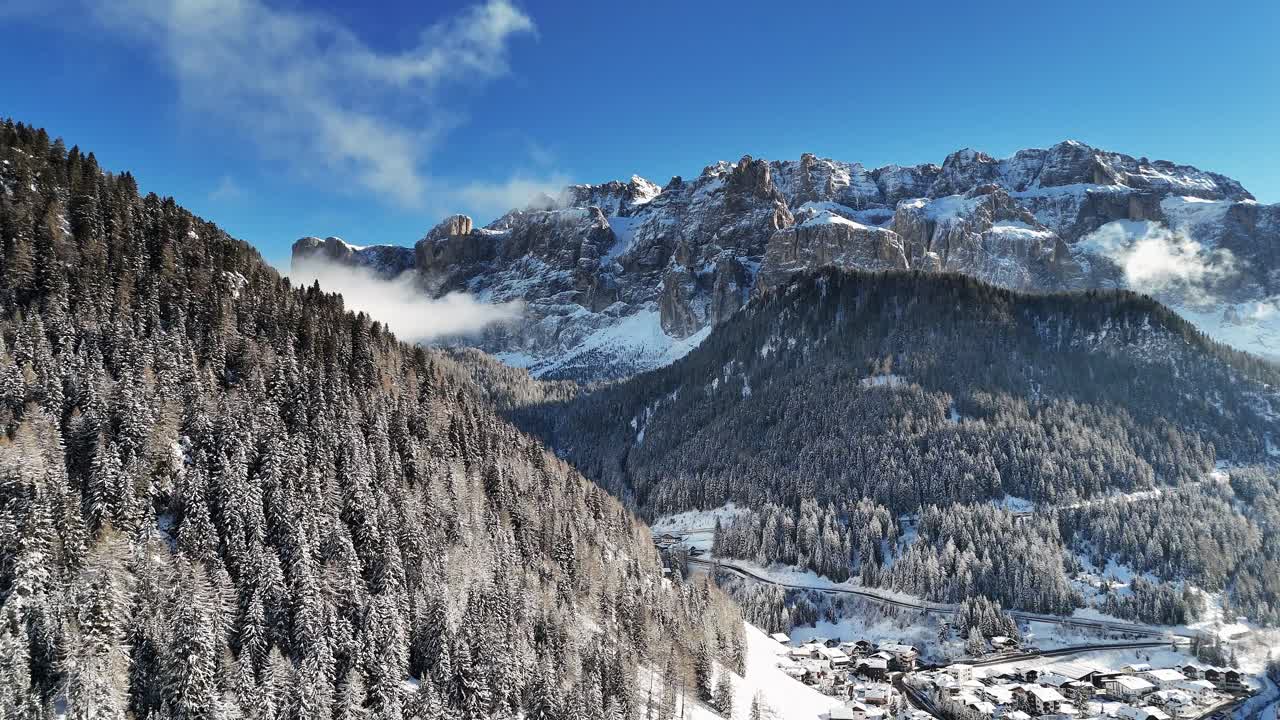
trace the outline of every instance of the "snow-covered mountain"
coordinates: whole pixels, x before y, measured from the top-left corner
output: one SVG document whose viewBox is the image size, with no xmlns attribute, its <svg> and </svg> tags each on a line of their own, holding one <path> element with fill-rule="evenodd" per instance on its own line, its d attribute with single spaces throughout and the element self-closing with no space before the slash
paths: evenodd
<svg viewBox="0 0 1280 720">
<path fill-rule="evenodd" d="M 644 179 L 569 187 L 559 199 L 544 198 L 478 229 L 465 215 L 448 218 L 413 247 L 353 247 L 337 239 L 302 238 L 294 246 L 294 260 L 318 255 L 347 264 L 370 266 L 383 277 L 411 270 L 430 295 L 467 290 L 490 302 L 524 299 L 528 311 L 522 323 L 487 332 L 476 344 L 543 377 L 611 378 L 661 366 L 684 354 L 760 289 L 778 285 L 800 272 L 824 266 L 962 272 L 1012 289 L 1049 290 L 1125 287 L 1155 294 L 1219 339 L 1262 354 L 1280 354 L 1280 247 L 1280 205 L 1261 205 L 1235 180 L 1188 166 L 1127 156 L 1068 141 L 1046 149 L 1023 150 L 1003 160 L 969 149 L 950 154 L 941 165 L 873 168 L 807 154 L 794 161 L 741 160 L 710 165 L 695 179 L 673 178 L 662 188 Z"/>
</svg>

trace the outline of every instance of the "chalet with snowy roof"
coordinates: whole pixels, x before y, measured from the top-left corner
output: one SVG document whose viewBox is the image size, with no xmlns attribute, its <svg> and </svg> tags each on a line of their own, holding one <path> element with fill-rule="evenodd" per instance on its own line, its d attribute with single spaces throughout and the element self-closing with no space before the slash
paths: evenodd
<svg viewBox="0 0 1280 720">
<path fill-rule="evenodd" d="M 818 660 L 821 656 L 820 651 L 824 646 L 817 643 L 809 642 L 791 648 L 788 653 L 792 658 L 797 660 L 806 659 Z"/>
<path fill-rule="evenodd" d="M 774 633 L 770 635 L 771 639 L 780 644 L 785 645 L 790 645 L 790 638 L 788 635 L 781 633 Z"/>
<path fill-rule="evenodd" d="M 1167 689 L 1173 687 L 1178 683 L 1187 681 L 1187 677 L 1177 670 L 1173 669 L 1152 669 L 1140 673 L 1139 676 L 1147 680 L 1161 689 Z"/>
<path fill-rule="evenodd" d="M 668 549 L 679 543 L 681 539 L 679 536 L 668 533 L 662 533 L 654 538 L 654 545 L 660 549 Z"/>
<path fill-rule="evenodd" d="M 851 660 L 849 656 L 837 647 L 823 647 L 818 650 L 819 654 L 829 665 L 833 670 L 839 670 L 848 667 Z"/>
<path fill-rule="evenodd" d="M 854 673 L 873 680 L 881 680 L 887 677 L 888 671 L 888 661 L 883 658 L 876 657 L 860 658 L 854 666 Z"/>
<path fill-rule="evenodd" d="M 1105 691 L 1113 698 L 1124 701 L 1130 701 L 1138 699 L 1156 690 L 1156 686 L 1144 679 L 1135 675 L 1123 674 L 1105 680 Z"/>
<path fill-rule="evenodd" d="M 1191 680 L 1189 679 L 1176 684 L 1173 689 L 1178 692 L 1182 692 L 1187 694 L 1197 701 L 1203 701 L 1212 697 L 1215 693 L 1216 688 L 1212 683 L 1206 680 Z"/>
<path fill-rule="evenodd" d="M 1176 668 L 1181 672 L 1189 679 L 1201 679 L 1202 674 L 1206 666 L 1198 663 L 1189 663 Z"/>
<path fill-rule="evenodd" d="M 1014 691 L 1017 687 L 1016 685 L 1002 683 L 998 684 L 987 685 L 979 690 L 979 695 L 988 701 L 998 706 L 1011 706 L 1016 704 L 1017 700 Z"/>
<path fill-rule="evenodd" d="M 888 653 L 891 657 L 891 669 L 906 672 L 915 671 L 919 653 L 913 646 L 896 643 L 887 643 L 879 646 L 877 650 Z"/>
<path fill-rule="evenodd" d="M 892 690 L 887 686 L 880 685 L 867 687 L 861 691 L 861 696 L 864 703 L 871 706 L 887 707 L 891 702 L 892 698 Z"/>
<path fill-rule="evenodd" d="M 1079 705 L 1083 705 L 1090 701 L 1096 694 L 1095 688 L 1091 683 L 1080 680 L 1071 680 L 1058 690 L 1072 702 Z"/>
<path fill-rule="evenodd" d="M 1198 702 L 1189 694 L 1180 690 L 1159 690 L 1146 698 L 1153 704 L 1163 708 L 1165 712 L 1175 718 L 1191 718 L 1198 717 L 1201 713 L 1201 708 Z"/>
<path fill-rule="evenodd" d="M 1005 636 L 994 636 L 988 639 L 993 649 L 997 651 L 1011 650 L 1018 648 L 1018 641 L 1013 638 Z"/>
<path fill-rule="evenodd" d="M 1171 720 L 1171 717 L 1166 713 L 1158 708 L 1151 706 L 1136 707 L 1127 705 L 1122 705 L 1115 709 L 1113 716 L 1119 720 Z"/>
<path fill-rule="evenodd" d="M 1054 688 L 1041 685 L 1024 685 L 1014 690 L 1014 696 L 1017 700 L 1019 705 L 1032 715 L 1039 716 L 1054 714 L 1058 712 L 1063 704 L 1067 703 L 1067 699 Z"/>
</svg>

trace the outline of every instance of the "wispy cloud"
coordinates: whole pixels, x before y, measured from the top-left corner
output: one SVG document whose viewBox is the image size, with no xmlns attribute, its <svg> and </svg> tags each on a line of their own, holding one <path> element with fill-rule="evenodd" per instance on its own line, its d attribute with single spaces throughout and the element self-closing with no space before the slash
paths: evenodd
<svg viewBox="0 0 1280 720">
<path fill-rule="evenodd" d="M 217 184 L 210 192 L 208 196 L 210 200 L 223 202 L 239 200 L 245 196 L 245 191 L 230 175 L 223 175 L 219 180 Z"/>
<path fill-rule="evenodd" d="M 488 0 L 421 30 L 416 46 L 392 53 L 371 47 L 347 27 L 325 15 L 270 6 L 262 0 L 84 0 L 101 26 L 151 48 L 164 62 L 175 79 L 184 107 L 235 127 L 274 158 L 287 160 L 298 173 L 339 186 L 356 185 L 410 207 L 419 207 L 431 188 L 427 164 L 432 146 L 461 119 L 440 97 L 451 86 L 469 88 L 509 72 L 508 53 L 512 38 L 536 32 L 533 20 L 508 0 Z"/>
<path fill-rule="evenodd" d="M 326 291 L 341 293 L 348 309 L 365 312 L 375 319 L 384 323 L 402 340 L 413 342 L 427 342 L 442 338 L 472 335 L 491 325 L 519 320 L 523 311 L 522 303 L 485 304 L 468 294 L 452 293 L 439 298 L 429 298 L 417 287 L 412 272 L 391 280 L 381 279 L 368 269 L 339 264 L 313 257 L 294 259 L 289 275 L 299 285 L 308 285 L 317 280 Z"/>
<path fill-rule="evenodd" d="M 1192 303 L 1214 302 L 1220 284 L 1238 276 L 1240 268 L 1236 258 L 1229 250 L 1207 248 L 1183 231 L 1170 229 L 1160 224 L 1142 221 L 1116 221 L 1107 224 L 1081 240 L 1077 248 L 1092 254 L 1100 255 L 1114 262 L 1122 270 L 1127 285 L 1134 290 L 1154 294 L 1174 294 Z"/>
<path fill-rule="evenodd" d="M 565 175 L 555 174 L 549 177 L 541 178 L 517 175 L 498 182 L 475 181 L 464 184 L 452 192 L 457 202 L 482 217 L 499 215 L 513 208 L 523 208 L 546 198 L 556 201 L 562 198 L 569 181 Z"/>
</svg>

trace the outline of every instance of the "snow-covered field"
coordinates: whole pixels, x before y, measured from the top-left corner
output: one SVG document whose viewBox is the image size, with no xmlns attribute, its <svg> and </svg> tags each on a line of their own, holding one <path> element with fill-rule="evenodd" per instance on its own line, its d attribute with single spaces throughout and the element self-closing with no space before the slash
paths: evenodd
<svg viewBox="0 0 1280 720">
<path fill-rule="evenodd" d="M 787 652 L 784 646 L 772 640 L 760 629 L 744 623 L 747 643 L 746 672 L 740 676 L 717 665 L 715 683 L 719 678 L 718 673 L 729 672 L 734 693 L 733 718 L 747 718 L 754 698 L 758 697 L 763 717 L 775 720 L 817 720 L 826 716 L 830 709 L 840 704 L 837 698 L 827 696 L 784 673 L 777 665 L 779 655 Z M 724 720 L 710 707 L 690 701 L 685 717 L 695 720 Z"/>
<path fill-rule="evenodd" d="M 1173 667 L 1196 661 L 1194 657 L 1186 653 L 1164 648 L 1143 648 L 1139 649 L 1093 650 L 1070 655 L 1014 661 L 983 667 L 988 677 L 1015 670 L 1036 669 L 1042 672 L 1048 671 L 1075 677 L 1093 670 L 1114 672 L 1129 664 L 1144 663 L 1156 668 Z"/>
<path fill-rule="evenodd" d="M 939 626 L 936 619 L 918 614 L 891 618 L 879 612 L 869 611 L 856 613 L 833 622 L 821 619 L 813 626 L 793 627 L 790 632 L 792 643 L 797 645 L 812 641 L 817 638 L 850 641 L 865 639 L 875 642 L 891 641 L 911 645 L 926 651 L 935 649 L 938 644 Z M 926 657 L 934 654 L 926 652 Z"/>
<path fill-rule="evenodd" d="M 684 544 L 689 547 L 696 547 L 709 552 L 713 541 L 714 528 L 718 519 L 723 525 L 746 511 L 730 502 L 720 507 L 708 510 L 694 510 L 659 518 L 649 527 L 656 533 L 670 533 L 682 535 L 685 539 Z"/>
</svg>

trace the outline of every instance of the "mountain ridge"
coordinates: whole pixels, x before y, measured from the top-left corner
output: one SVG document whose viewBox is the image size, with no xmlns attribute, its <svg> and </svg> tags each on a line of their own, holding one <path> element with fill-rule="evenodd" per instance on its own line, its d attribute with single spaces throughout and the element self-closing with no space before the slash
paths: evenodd
<svg viewBox="0 0 1280 720">
<path fill-rule="evenodd" d="M 744 304 L 751 294 L 805 270 L 828 265 L 858 269 L 955 270 L 1014 289 L 1058 290 L 1131 286 L 1123 259 L 1114 258 L 1158 231 L 1194 238 L 1190 252 L 1173 246 L 1173 261 L 1194 265 L 1192 278 L 1174 277 L 1159 290 L 1167 302 L 1197 301 L 1195 308 L 1217 308 L 1215 319 L 1232 323 L 1231 341 L 1255 315 L 1270 316 L 1270 298 L 1280 291 L 1272 238 L 1280 233 L 1280 205 L 1260 205 L 1236 180 L 1189 166 L 1103 151 L 1071 140 L 1047 148 L 1023 150 L 1001 160 L 971 149 L 952 152 L 941 165 L 887 166 L 868 171 L 861 165 L 804 154 L 799 160 L 769 161 L 750 158 L 708 165 L 696 179 L 673 178 L 662 188 L 642 178 L 568 187 L 558 198 L 543 197 L 477 230 L 464 215 L 447 219 L 415 245 L 412 265 L 406 248 L 383 251 L 398 262 L 389 266 L 366 249 L 342 253 L 341 263 L 371 266 L 382 275 L 411 271 L 429 295 L 462 290 L 496 302 L 519 298 L 529 303 L 525 322 L 489 331 L 471 342 L 543 377 L 593 379 L 623 376 L 671 361 Z M 316 240 L 302 239 L 294 247 L 294 263 L 318 255 Z M 1245 347 L 1268 353 L 1260 338 L 1271 340 L 1269 324 Z M 1120 238 L 1109 245 L 1092 242 L 1099 232 Z"/>
</svg>

